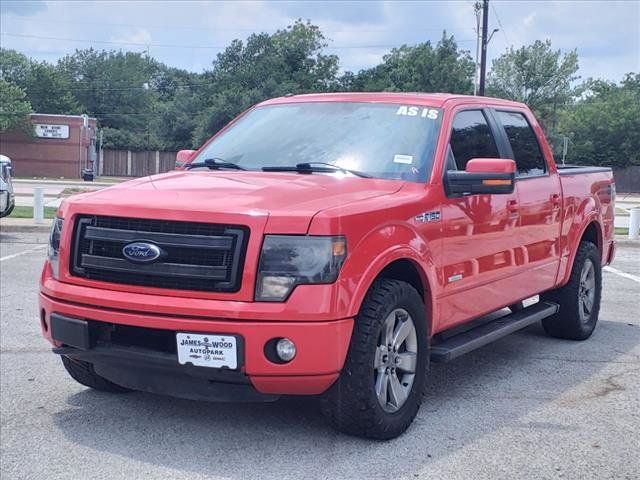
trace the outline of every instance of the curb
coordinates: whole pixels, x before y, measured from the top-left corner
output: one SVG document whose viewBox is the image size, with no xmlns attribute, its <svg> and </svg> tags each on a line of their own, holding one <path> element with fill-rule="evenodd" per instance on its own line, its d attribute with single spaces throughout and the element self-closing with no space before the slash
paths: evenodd
<svg viewBox="0 0 640 480">
<path fill-rule="evenodd" d="M 34 195 L 30 193 L 14 193 L 14 196 L 17 197 L 29 198 L 33 198 Z M 52 199 L 63 198 L 58 195 L 54 194 L 49 194 L 45 193 L 43 194 L 44 198 L 54 198 Z"/>
<path fill-rule="evenodd" d="M 4 225 L 0 226 L 0 233 L 4 234 L 7 233 L 49 233 L 51 229 L 51 224 L 45 225 Z"/>
<path fill-rule="evenodd" d="M 626 239 L 616 239 L 616 247 L 620 247 L 623 246 L 625 247 L 640 248 L 640 239 L 636 240 L 633 240 L 625 238 Z"/>
<path fill-rule="evenodd" d="M 89 186 L 93 185 L 100 186 L 110 186 L 117 185 L 128 180 L 124 180 L 117 182 L 87 182 L 72 180 L 73 181 L 55 180 L 36 180 L 20 179 L 12 178 L 12 182 L 15 184 L 19 184 L 23 183 L 28 184 L 58 185 L 70 185 Z M 131 177 L 132 180 L 136 177 Z"/>
</svg>

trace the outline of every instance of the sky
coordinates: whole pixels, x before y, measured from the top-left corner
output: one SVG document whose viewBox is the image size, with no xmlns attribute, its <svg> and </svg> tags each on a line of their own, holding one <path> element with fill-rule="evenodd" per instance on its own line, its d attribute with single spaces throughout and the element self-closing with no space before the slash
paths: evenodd
<svg viewBox="0 0 640 480">
<path fill-rule="evenodd" d="M 476 19 L 473 1 L 298 1 L 151 1 L 28 1 L 0 0 L 0 46 L 17 50 L 35 59 L 53 62 L 78 48 L 117 49 L 143 52 L 148 49 L 151 56 L 171 66 L 197 72 L 209 69 L 213 60 L 234 38 L 244 39 L 252 33 L 272 33 L 289 25 L 299 18 L 307 19 L 322 29 L 330 44 L 324 52 L 339 55 L 341 71 L 356 71 L 376 65 L 394 47 L 428 41 L 437 42 L 444 30 L 454 35 L 460 46 L 475 56 L 476 40 Z M 488 48 L 489 63 L 510 46 L 517 48 L 539 40 L 550 39 L 554 48 L 566 51 L 577 49 L 580 63 L 579 75 L 584 79 L 591 77 L 619 81 L 627 72 L 640 72 L 640 0 L 618 1 L 526 1 L 490 0 L 489 31 L 500 29 L 493 36 Z"/>
</svg>

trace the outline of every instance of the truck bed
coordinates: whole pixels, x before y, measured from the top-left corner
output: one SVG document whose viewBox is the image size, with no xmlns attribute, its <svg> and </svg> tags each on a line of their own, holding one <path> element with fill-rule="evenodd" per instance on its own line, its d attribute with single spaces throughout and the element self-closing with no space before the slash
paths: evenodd
<svg viewBox="0 0 640 480">
<path fill-rule="evenodd" d="M 612 172 L 612 169 L 609 167 L 593 166 L 567 165 L 557 165 L 558 173 L 561 175 L 566 175 L 585 174 L 607 172 Z"/>
</svg>

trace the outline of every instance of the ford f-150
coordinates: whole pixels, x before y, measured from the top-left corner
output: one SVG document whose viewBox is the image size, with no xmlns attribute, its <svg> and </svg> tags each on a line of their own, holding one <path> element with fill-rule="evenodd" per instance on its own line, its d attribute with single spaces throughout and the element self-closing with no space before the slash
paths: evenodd
<svg viewBox="0 0 640 480">
<path fill-rule="evenodd" d="M 244 112 L 198 150 L 178 153 L 178 170 L 71 197 L 61 204 L 52 229 L 47 260 L 41 276 L 40 317 L 42 331 L 72 378 L 87 386 L 112 393 L 139 390 L 186 398 L 221 401 L 273 401 L 283 395 L 320 395 L 322 408 L 332 425 L 348 433 L 382 440 L 398 436 L 411 424 L 421 404 L 430 362 L 445 362 L 540 320 L 549 336 L 582 341 L 594 332 L 600 306 L 602 266 L 613 261 L 615 185 L 609 168 L 557 166 L 540 126 L 526 105 L 498 99 L 441 94 L 339 93 L 288 96 L 265 101 Z"/>
</svg>

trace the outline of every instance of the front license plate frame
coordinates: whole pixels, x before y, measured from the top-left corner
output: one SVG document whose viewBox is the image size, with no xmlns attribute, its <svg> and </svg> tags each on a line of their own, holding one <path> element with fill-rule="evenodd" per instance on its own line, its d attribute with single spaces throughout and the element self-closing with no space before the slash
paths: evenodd
<svg viewBox="0 0 640 480">
<path fill-rule="evenodd" d="M 241 336 L 230 334 L 191 332 L 176 332 L 176 341 L 177 357 L 179 365 L 192 365 L 198 367 L 221 369 L 238 370 L 241 365 L 243 350 Z"/>
</svg>

